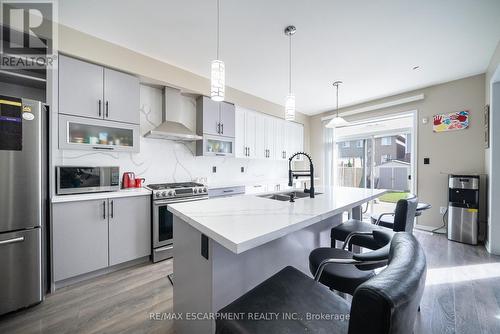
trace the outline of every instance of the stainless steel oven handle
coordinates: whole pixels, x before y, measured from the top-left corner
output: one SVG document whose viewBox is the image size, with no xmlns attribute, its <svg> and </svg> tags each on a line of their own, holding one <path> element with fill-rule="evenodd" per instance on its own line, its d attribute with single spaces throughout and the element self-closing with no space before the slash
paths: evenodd
<svg viewBox="0 0 500 334">
<path fill-rule="evenodd" d="M 168 245 L 170 246 L 167 246 L 159 248 L 154 249 L 154 252 L 159 252 L 168 250 L 173 249 L 173 245 Z"/>
<path fill-rule="evenodd" d="M 156 206 L 158 206 L 168 204 L 173 204 L 183 202 L 188 202 L 192 201 L 205 200 L 209 198 L 207 197 L 202 197 L 200 198 L 179 199 L 167 200 L 155 201 L 152 203 Z"/>
<path fill-rule="evenodd" d="M 18 238 L 14 238 L 0 241 L 0 245 L 12 244 L 13 243 L 23 242 L 25 240 L 24 237 L 16 237 Z"/>
</svg>

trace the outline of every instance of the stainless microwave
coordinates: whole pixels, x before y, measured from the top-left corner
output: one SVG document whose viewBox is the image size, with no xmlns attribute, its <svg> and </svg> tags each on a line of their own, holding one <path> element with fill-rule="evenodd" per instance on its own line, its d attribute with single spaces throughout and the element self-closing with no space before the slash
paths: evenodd
<svg viewBox="0 0 500 334">
<path fill-rule="evenodd" d="M 74 166 L 56 166 L 56 191 L 57 195 L 88 193 L 97 192 L 118 191 L 120 186 L 119 181 L 119 167 L 96 167 Z"/>
</svg>

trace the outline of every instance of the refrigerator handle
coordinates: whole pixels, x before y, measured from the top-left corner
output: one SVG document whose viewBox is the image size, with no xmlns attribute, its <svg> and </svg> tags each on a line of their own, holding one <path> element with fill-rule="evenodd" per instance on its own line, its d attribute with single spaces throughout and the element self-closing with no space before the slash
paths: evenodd
<svg viewBox="0 0 500 334">
<path fill-rule="evenodd" d="M 106 217 L 106 201 L 103 201 L 103 218 L 105 221 Z"/>
<path fill-rule="evenodd" d="M 24 237 L 16 237 L 18 238 L 14 238 L 0 241 L 0 245 L 12 244 L 13 243 L 22 242 L 24 241 Z"/>
</svg>

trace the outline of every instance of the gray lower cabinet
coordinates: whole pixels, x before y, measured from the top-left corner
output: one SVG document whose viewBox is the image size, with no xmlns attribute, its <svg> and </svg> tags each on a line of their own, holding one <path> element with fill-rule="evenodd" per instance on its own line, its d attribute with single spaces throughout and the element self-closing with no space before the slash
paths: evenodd
<svg viewBox="0 0 500 334">
<path fill-rule="evenodd" d="M 109 265 L 114 265 L 150 255 L 151 251 L 151 202 L 149 196 L 142 196 L 140 197 L 135 197 L 117 198 L 109 199 L 109 205 L 110 209 L 109 216 Z"/>
<path fill-rule="evenodd" d="M 59 203 L 54 203 L 52 207 L 52 250 L 54 282 L 56 282 L 104 268 L 150 255 L 151 249 L 151 209 L 149 196 L 138 196 L 136 197 L 129 197 Z"/>
<path fill-rule="evenodd" d="M 53 205 L 52 219 L 53 267 L 54 281 L 58 281 L 107 267 L 108 265 L 108 233 L 107 200 L 99 200 L 83 201 L 63 203 L 58 203 Z"/>
</svg>

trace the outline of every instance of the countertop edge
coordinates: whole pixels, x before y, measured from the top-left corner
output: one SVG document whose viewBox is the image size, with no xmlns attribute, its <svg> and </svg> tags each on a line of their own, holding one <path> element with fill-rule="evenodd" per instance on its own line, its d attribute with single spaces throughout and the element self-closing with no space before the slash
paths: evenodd
<svg viewBox="0 0 500 334">
<path fill-rule="evenodd" d="M 153 194 L 150 190 L 143 188 L 139 189 L 122 190 L 107 192 L 92 193 L 82 194 L 58 195 L 52 196 L 51 203 L 60 203 L 80 201 L 95 200 L 110 198 L 135 197 L 138 196 L 147 196 Z"/>
</svg>

